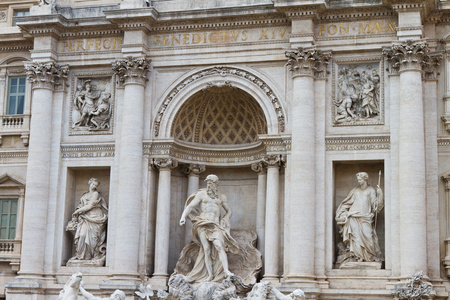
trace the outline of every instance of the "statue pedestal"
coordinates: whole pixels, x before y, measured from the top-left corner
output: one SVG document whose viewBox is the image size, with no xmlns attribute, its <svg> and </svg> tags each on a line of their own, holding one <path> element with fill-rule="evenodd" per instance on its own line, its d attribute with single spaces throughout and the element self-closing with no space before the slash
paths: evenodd
<svg viewBox="0 0 450 300">
<path fill-rule="evenodd" d="M 103 267 L 105 263 L 105 259 L 89 260 L 72 260 L 72 259 L 68 261 L 66 265 L 68 267 Z"/>
<path fill-rule="evenodd" d="M 382 262 L 345 262 L 340 265 L 339 269 L 356 269 L 373 270 L 377 270 L 381 269 Z"/>
</svg>

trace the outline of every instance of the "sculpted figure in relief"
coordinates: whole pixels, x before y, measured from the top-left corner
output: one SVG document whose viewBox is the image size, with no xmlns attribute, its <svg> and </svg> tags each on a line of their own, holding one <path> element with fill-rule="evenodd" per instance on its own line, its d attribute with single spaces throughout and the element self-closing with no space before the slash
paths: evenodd
<svg viewBox="0 0 450 300">
<path fill-rule="evenodd" d="M 94 90 L 92 85 L 91 80 L 86 80 L 83 84 L 79 84 L 73 98 L 73 106 L 76 113 L 75 120 L 73 124 L 73 128 L 92 130 L 102 130 L 110 128 L 110 117 L 111 119 L 110 102 L 111 95 L 109 92 Z"/>
<path fill-rule="evenodd" d="M 89 261 L 88 264 L 103 266 L 106 254 L 106 228 L 108 216 L 108 208 L 105 200 L 97 190 L 99 182 L 96 178 L 89 179 L 89 191 L 82 195 L 80 202 L 72 216 L 72 220 L 68 224 L 65 230 L 70 231 L 74 234 L 75 255 L 68 261 L 68 265 Z"/>
<path fill-rule="evenodd" d="M 382 210 L 384 205 L 383 198 L 383 193 L 378 182 L 376 190 L 368 184 L 369 175 L 365 172 L 361 172 L 356 174 L 356 176 L 359 186 L 351 190 L 347 197 L 340 204 L 336 212 L 336 220 L 340 230 L 339 232 L 342 236 L 344 245 L 337 245 L 340 249 L 337 262 L 341 267 L 346 262 L 381 262 L 383 258 L 379 245 L 374 222 L 378 213 Z"/>
<path fill-rule="evenodd" d="M 201 189 L 188 198 L 179 223 L 181 226 L 185 224 L 187 218 L 193 223 L 192 230 L 192 239 L 200 248 L 193 268 L 186 276 L 187 281 L 191 283 L 210 282 L 220 282 L 234 274 L 229 270 L 227 252 L 238 253 L 239 247 L 236 241 L 230 234 L 230 224 L 231 210 L 224 195 L 218 193 L 218 184 L 219 178 L 215 175 L 208 175 L 206 179 L 207 189 Z M 225 215 L 221 216 L 221 209 L 225 211 Z"/>
<path fill-rule="evenodd" d="M 337 89 L 338 87 L 337 96 L 338 100 L 332 100 L 336 107 L 334 121 L 336 123 L 355 123 L 369 119 L 377 119 L 380 114 L 380 77 L 377 70 L 374 66 L 369 64 L 365 66 L 356 65 L 339 67 Z"/>
</svg>

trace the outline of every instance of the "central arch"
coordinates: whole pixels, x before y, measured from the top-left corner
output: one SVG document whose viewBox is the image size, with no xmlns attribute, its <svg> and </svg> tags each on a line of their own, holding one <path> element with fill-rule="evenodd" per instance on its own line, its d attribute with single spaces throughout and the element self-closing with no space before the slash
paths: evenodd
<svg viewBox="0 0 450 300">
<path fill-rule="evenodd" d="M 267 83 L 268 80 L 263 80 L 261 75 L 258 76 L 249 70 L 242 68 L 223 66 L 217 66 L 193 72 L 176 83 L 165 93 L 158 106 L 158 110 L 154 119 L 153 128 L 154 136 L 158 138 L 171 138 L 175 117 L 183 105 L 187 101 L 195 94 L 212 86 L 220 87 L 227 86 L 242 90 L 255 100 L 263 112 L 267 125 L 267 134 L 272 135 L 278 135 L 285 131 L 286 114 L 282 102 L 272 86 Z"/>
</svg>

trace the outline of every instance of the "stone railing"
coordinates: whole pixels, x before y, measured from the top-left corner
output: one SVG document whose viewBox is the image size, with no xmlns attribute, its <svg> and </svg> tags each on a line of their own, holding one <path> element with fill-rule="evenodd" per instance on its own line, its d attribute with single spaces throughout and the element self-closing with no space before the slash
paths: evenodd
<svg viewBox="0 0 450 300">
<path fill-rule="evenodd" d="M 16 132 L 27 131 L 29 130 L 29 126 L 30 116 L 28 115 L 5 115 L 0 117 L 1 119 L 1 132 L 8 132 L 12 131 Z"/>
<path fill-rule="evenodd" d="M 21 241 L 19 240 L 0 240 L 0 259 L 6 255 L 8 256 L 13 255 L 20 255 L 21 251 Z"/>
</svg>

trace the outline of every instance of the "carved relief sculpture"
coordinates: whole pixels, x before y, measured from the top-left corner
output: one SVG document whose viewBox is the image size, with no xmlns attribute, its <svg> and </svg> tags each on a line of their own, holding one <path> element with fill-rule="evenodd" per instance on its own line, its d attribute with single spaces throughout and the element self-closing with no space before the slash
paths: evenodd
<svg viewBox="0 0 450 300">
<path fill-rule="evenodd" d="M 80 80 L 73 95 L 72 108 L 72 129 L 75 131 L 108 131 L 111 127 L 111 117 L 112 113 L 111 100 L 111 84 L 110 79 L 106 78 Z"/>
<path fill-rule="evenodd" d="M 335 265 L 340 268 L 360 268 L 363 266 L 359 263 L 365 262 L 365 266 L 369 268 L 381 268 L 381 263 L 383 256 L 380 249 L 376 232 L 376 220 L 377 214 L 384 208 L 383 195 L 379 182 L 376 190 L 368 184 L 369 175 L 365 172 L 361 172 L 356 174 L 357 179 L 359 186 L 351 190 L 347 197 L 340 204 L 336 212 L 336 220 L 344 243 L 338 245 L 339 250 L 339 254 Z"/>
<path fill-rule="evenodd" d="M 80 265 L 103 266 L 106 258 L 106 228 L 108 216 L 108 208 L 105 200 L 97 190 L 99 182 L 96 178 L 89 179 L 89 191 L 82 195 L 80 202 L 72 216 L 72 218 L 67 225 L 66 230 L 72 232 L 74 236 L 75 255 L 67 262 L 67 266 Z"/>
<path fill-rule="evenodd" d="M 381 80 L 379 72 L 379 63 L 370 63 L 372 64 L 350 65 L 338 65 L 337 78 L 336 99 L 332 101 L 335 107 L 333 122 L 336 124 L 341 124 L 356 125 L 363 122 L 380 121 L 382 105 L 380 94 Z"/>
</svg>

